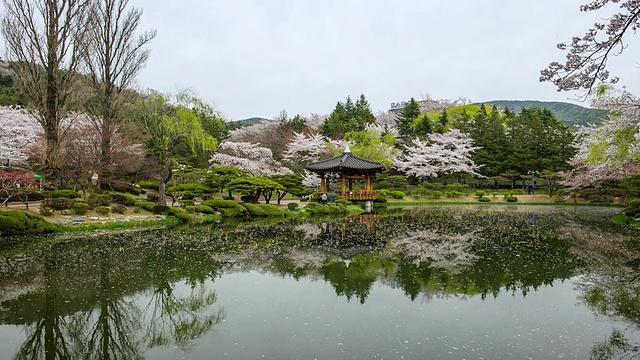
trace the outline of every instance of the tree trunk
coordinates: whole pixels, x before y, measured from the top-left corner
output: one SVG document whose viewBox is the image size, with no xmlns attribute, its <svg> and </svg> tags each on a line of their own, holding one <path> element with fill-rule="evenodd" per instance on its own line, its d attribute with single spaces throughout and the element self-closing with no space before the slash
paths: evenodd
<svg viewBox="0 0 640 360">
<path fill-rule="evenodd" d="M 172 167 L 171 161 L 169 157 L 163 157 L 162 162 L 161 160 L 162 165 L 161 176 L 159 188 L 159 203 L 164 206 L 168 205 L 167 204 L 166 199 L 165 193 L 166 195 L 166 185 L 171 178 L 172 174 Z"/>
</svg>

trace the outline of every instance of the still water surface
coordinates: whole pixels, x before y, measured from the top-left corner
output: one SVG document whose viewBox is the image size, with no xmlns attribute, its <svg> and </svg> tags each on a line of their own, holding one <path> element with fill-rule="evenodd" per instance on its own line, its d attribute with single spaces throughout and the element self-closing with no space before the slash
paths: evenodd
<svg viewBox="0 0 640 360">
<path fill-rule="evenodd" d="M 616 358 L 635 354 L 639 341 L 640 303 L 638 233 L 610 222 L 613 209 L 519 207 L 515 208 L 466 208 L 418 209 L 338 219 L 231 222 L 204 226 L 82 238 L 35 248 L 0 258 L 0 359 L 66 358 L 111 359 L 432 359 L 555 359 Z"/>
</svg>

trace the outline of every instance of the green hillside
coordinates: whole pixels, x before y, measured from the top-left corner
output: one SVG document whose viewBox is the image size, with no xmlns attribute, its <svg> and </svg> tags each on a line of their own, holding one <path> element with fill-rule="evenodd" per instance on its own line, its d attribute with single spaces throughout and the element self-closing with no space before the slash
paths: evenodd
<svg viewBox="0 0 640 360">
<path fill-rule="evenodd" d="M 496 105 L 500 109 L 508 108 L 519 113 L 522 108 L 529 108 L 536 107 L 550 110 L 559 121 L 570 127 L 575 127 L 579 125 L 592 124 L 599 124 L 609 113 L 605 110 L 587 108 L 579 105 L 563 102 L 527 101 L 505 100 L 488 101 L 484 104 Z"/>
</svg>

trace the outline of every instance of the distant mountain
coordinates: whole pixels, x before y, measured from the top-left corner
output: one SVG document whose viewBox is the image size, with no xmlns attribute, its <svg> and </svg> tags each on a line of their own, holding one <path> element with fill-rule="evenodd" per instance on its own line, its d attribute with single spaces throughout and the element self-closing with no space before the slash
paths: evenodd
<svg viewBox="0 0 640 360">
<path fill-rule="evenodd" d="M 269 121 L 269 119 L 258 117 L 251 117 L 253 118 L 249 118 L 240 120 L 230 121 L 230 123 L 232 123 L 238 127 L 244 126 L 248 126 L 256 124 L 262 121 Z"/>
<path fill-rule="evenodd" d="M 579 125 L 592 124 L 598 124 L 609 115 L 608 111 L 600 109 L 593 109 L 569 103 L 563 102 L 528 101 L 506 100 L 487 101 L 484 104 L 494 105 L 503 110 L 507 107 L 516 112 L 520 112 L 522 108 L 529 108 L 536 107 L 550 110 L 559 121 L 564 124 L 571 127 L 575 127 Z"/>
</svg>

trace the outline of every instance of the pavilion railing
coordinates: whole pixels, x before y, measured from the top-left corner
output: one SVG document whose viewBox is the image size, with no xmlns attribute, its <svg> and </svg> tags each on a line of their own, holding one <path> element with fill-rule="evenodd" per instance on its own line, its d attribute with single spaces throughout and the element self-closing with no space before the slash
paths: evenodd
<svg viewBox="0 0 640 360">
<path fill-rule="evenodd" d="M 374 201 L 380 199 L 380 191 L 366 191 L 362 193 L 358 191 L 346 191 L 343 195 L 341 191 L 336 191 L 336 194 L 341 196 L 350 201 Z"/>
</svg>

